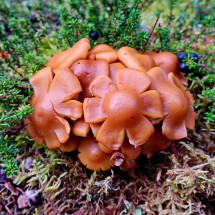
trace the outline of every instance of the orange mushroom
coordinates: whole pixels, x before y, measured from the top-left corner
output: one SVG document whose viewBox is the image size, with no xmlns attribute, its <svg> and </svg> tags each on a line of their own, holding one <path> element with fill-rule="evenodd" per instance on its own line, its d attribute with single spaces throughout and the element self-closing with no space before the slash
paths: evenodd
<svg viewBox="0 0 215 215">
<path fill-rule="evenodd" d="M 134 160 L 138 158 L 141 153 L 141 146 L 135 147 L 129 143 L 128 139 L 126 138 L 123 143 L 121 149 L 121 151 L 125 158 L 125 160 L 129 161 L 130 160 Z"/>
<path fill-rule="evenodd" d="M 73 151 L 77 149 L 78 142 L 78 138 L 76 136 L 72 135 L 70 135 L 69 139 L 63 144 L 62 145 L 60 148 L 61 151 L 65 152 L 69 152 Z"/>
<path fill-rule="evenodd" d="M 142 153 L 147 155 L 147 157 L 151 157 L 154 153 L 165 149 L 170 146 L 170 145 L 172 141 L 169 139 L 163 134 L 162 135 L 162 130 L 160 125 L 156 125 L 154 126 L 155 130 L 154 132 L 151 136 L 147 141 L 146 143 L 141 146 L 142 148 Z"/>
<path fill-rule="evenodd" d="M 97 171 L 101 170 L 106 171 L 115 165 L 126 171 L 131 170 L 137 166 L 137 160 L 141 152 L 150 157 L 156 152 L 167 148 L 173 140 L 181 139 L 187 136 L 187 128 L 193 129 L 195 125 L 196 114 L 192 107 L 194 100 L 192 94 L 186 90 L 182 83 L 186 83 L 184 76 L 178 69 L 178 61 L 175 55 L 169 52 L 158 53 L 150 51 L 140 54 L 136 49 L 129 47 L 122 47 L 117 51 L 110 46 L 103 44 L 98 45 L 89 51 L 90 43 L 88 39 L 82 38 L 71 48 L 55 55 L 48 61 L 48 66 L 37 73 L 29 80 L 35 92 L 29 102 L 34 109 L 32 114 L 25 119 L 26 128 L 30 136 L 39 144 L 46 142 L 48 148 L 52 149 L 57 148 L 64 152 L 70 152 L 77 148 L 79 152 L 78 156 L 81 162 L 89 169 Z"/>
<path fill-rule="evenodd" d="M 119 167 L 124 171 L 129 171 L 135 168 L 136 168 L 137 164 L 136 158 L 137 159 L 141 153 L 141 146 L 135 147 L 129 143 L 128 139 L 126 138 L 123 143 L 121 147 L 120 152 L 113 153 L 111 159 L 112 160 L 113 160 L 116 166 L 117 163 Z"/>
<path fill-rule="evenodd" d="M 103 60 L 79 60 L 72 65 L 70 69 L 78 78 L 82 86 L 83 90 L 83 91 L 80 95 L 80 96 L 79 100 L 83 101 L 85 99 L 83 98 L 91 97 L 92 95 L 89 90 L 89 87 L 94 78 L 101 74 L 104 74 L 109 76 L 109 65 L 107 61 Z"/>
<path fill-rule="evenodd" d="M 49 66 L 52 68 L 63 68 L 67 69 L 76 61 L 82 59 L 86 59 L 87 57 L 88 52 L 90 48 L 90 42 L 88 39 L 84 38 L 75 43 L 73 47 L 67 50 L 61 52 L 53 56 L 48 62 L 47 66 Z"/>
<path fill-rule="evenodd" d="M 102 123 L 91 123 L 89 124 L 92 132 L 94 136 L 95 138 L 99 130 L 102 125 Z"/>
<path fill-rule="evenodd" d="M 119 69 L 127 68 L 120 62 L 118 62 L 110 64 L 110 78 L 113 80 L 114 84 L 117 84 L 117 73 Z"/>
<path fill-rule="evenodd" d="M 126 160 L 120 165 L 120 169 L 126 172 L 130 171 L 136 168 L 138 163 L 137 164 L 137 160 Z"/>
<path fill-rule="evenodd" d="M 157 90 L 160 92 L 163 104 L 164 112 L 164 117 L 163 121 L 162 130 L 163 134 L 168 138 L 172 140 L 175 140 L 187 137 L 187 131 L 186 127 L 193 128 L 195 123 L 196 114 L 192 108 L 191 97 L 185 91 L 185 89 L 179 80 L 175 77 L 173 73 L 169 73 L 168 77 L 160 67 L 155 67 L 146 73 L 151 77 L 152 81 L 150 87 L 151 90 Z"/>
<path fill-rule="evenodd" d="M 82 103 L 73 99 L 80 93 L 82 89 L 80 84 L 76 76 L 72 72 L 67 69 L 56 69 L 54 73 L 57 75 L 53 76 L 52 69 L 49 67 L 47 67 L 35 74 L 30 80 L 30 82 L 34 90 L 34 93 L 30 101 L 31 105 L 34 109 L 31 115 L 25 120 L 26 128 L 30 136 L 39 144 L 41 144 L 45 141 L 48 148 L 52 149 L 61 147 L 69 138 L 70 130 L 70 126 L 68 122 L 64 117 L 73 119 L 71 120 L 76 120 L 82 116 Z"/>
<path fill-rule="evenodd" d="M 113 81 L 106 75 L 101 75 L 94 79 L 90 86 L 90 92 L 96 97 L 90 98 L 86 98 L 84 101 L 84 117 L 86 122 L 91 123 L 103 123 L 96 134 L 96 140 L 111 150 L 117 150 L 121 147 L 126 133 L 130 143 L 136 147 L 145 143 L 154 131 L 153 126 L 147 117 L 154 119 L 161 118 L 163 117 L 161 100 L 159 92 L 155 90 L 145 92 L 151 82 L 149 76 L 145 73 L 139 70 L 125 68 L 125 69 L 118 70 L 117 79 L 117 85 L 114 85 Z"/>
<path fill-rule="evenodd" d="M 110 46 L 104 44 L 100 44 L 96 46 L 90 51 L 89 51 L 88 55 L 88 59 L 93 60 L 101 60 L 101 59 L 105 60 L 109 63 L 113 63 L 117 61 L 117 51 Z"/>
<path fill-rule="evenodd" d="M 118 58 L 126 67 L 136 69 L 141 70 L 145 72 L 146 72 L 150 69 L 156 66 L 156 65 L 154 61 L 150 56 L 138 53 L 139 52 L 135 49 L 130 47 L 123 47 L 118 50 Z"/>
<path fill-rule="evenodd" d="M 157 66 L 161 67 L 166 74 L 173 73 L 176 77 L 180 79 L 180 80 L 183 84 L 187 85 L 187 83 L 185 77 L 183 73 L 179 71 L 179 62 L 177 58 L 173 53 L 169 52 L 159 52 L 161 53 L 151 52 L 149 51 L 145 53 L 147 54 L 147 55 L 152 57 L 155 62 Z"/>
<path fill-rule="evenodd" d="M 78 156 L 80 160 L 88 169 L 96 171 L 100 171 L 100 170 L 104 171 L 108 170 L 115 165 L 113 163 L 110 159 L 111 158 L 111 154 L 107 154 L 100 150 L 98 146 L 98 142 L 91 136 L 87 136 L 89 137 L 84 138 L 80 141 L 78 145 L 78 149 L 79 153 Z"/>
<path fill-rule="evenodd" d="M 90 129 L 89 123 L 87 123 L 85 122 L 83 116 L 82 118 L 77 120 L 72 124 L 71 129 L 71 133 L 77 136 L 84 137 L 86 137 Z"/>
</svg>

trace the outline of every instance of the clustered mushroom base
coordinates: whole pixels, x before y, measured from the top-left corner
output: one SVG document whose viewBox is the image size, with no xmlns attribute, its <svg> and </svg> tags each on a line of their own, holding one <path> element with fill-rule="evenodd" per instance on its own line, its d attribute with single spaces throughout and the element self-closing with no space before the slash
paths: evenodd
<svg viewBox="0 0 215 215">
<path fill-rule="evenodd" d="M 141 154 L 145 154 L 149 157 L 155 153 L 168 147 L 172 141 L 187 137 L 187 129 L 193 129 L 195 125 L 196 114 L 192 107 L 194 100 L 192 96 L 185 88 L 186 82 L 183 74 L 178 69 L 178 61 L 175 55 L 169 52 L 158 53 L 150 51 L 141 54 L 135 49 L 128 47 L 122 47 L 118 51 L 107 45 L 101 44 L 90 50 L 90 43 L 88 39 L 83 38 L 68 50 L 58 53 L 49 60 L 47 67 L 35 74 L 30 80 L 34 93 L 31 99 L 30 103 L 34 109 L 32 114 L 25 119 L 26 128 L 30 136 L 39 144 L 45 143 L 49 149 L 59 149 L 64 152 L 69 152 L 77 149 L 79 153 L 79 158 L 86 167 L 92 170 L 107 170 L 114 166 L 118 166 L 125 171 L 129 171 L 137 166 L 137 159 Z"/>
</svg>

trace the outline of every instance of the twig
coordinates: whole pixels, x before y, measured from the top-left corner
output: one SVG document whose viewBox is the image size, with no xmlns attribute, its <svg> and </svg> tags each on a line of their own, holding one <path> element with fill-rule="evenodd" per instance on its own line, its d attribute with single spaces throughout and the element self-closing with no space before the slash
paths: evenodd
<svg viewBox="0 0 215 215">
<path fill-rule="evenodd" d="M 142 53 L 144 50 L 144 49 L 147 45 L 152 35 L 159 20 L 159 16 L 156 20 L 156 21 L 150 33 L 150 35 L 148 39 L 143 45 L 141 51 Z"/>
</svg>

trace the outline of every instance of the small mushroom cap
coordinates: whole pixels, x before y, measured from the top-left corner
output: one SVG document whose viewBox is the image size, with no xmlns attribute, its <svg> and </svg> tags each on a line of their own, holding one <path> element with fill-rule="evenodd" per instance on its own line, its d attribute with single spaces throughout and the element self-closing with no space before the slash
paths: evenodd
<svg viewBox="0 0 215 215">
<path fill-rule="evenodd" d="M 67 50 L 61 52 L 53 56 L 48 62 L 48 66 L 52 67 L 53 68 L 67 68 L 67 69 L 76 61 L 82 59 L 86 59 L 87 57 L 88 52 L 90 48 L 90 42 L 88 39 L 84 38 L 83 38 L 73 45 L 73 47 Z"/>
<path fill-rule="evenodd" d="M 153 128 L 155 128 L 155 130 L 154 132 L 145 144 L 142 145 L 142 153 L 147 155 L 147 157 L 151 157 L 154 153 L 165 149 L 170 146 L 172 141 L 166 137 L 166 136 L 162 134 L 162 130 L 160 125 L 157 125 Z"/>
<path fill-rule="evenodd" d="M 111 154 L 107 154 L 100 150 L 100 149 L 98 146 L 98 142 L 91 136 L 89 136 L 81 140 L 78 146 L 78 151 L 80 152 L 78 155 L 78 156 L 80 160 L 88 169 L 96 171 L 102 170 L 103 171 L 109 170 L 110 168 L 114 166 L 113 162 L 111 160 L 110 162 Z"/>
<path fill-rule="evenodd" d="M 117 84 L 117 72 L 121 69 L 127 68 L 120 62 L 118 62 L 110 64 L 110 78 L 113 80 L 114 84 Z"/>
<path fill-rule="evenodd" d="M 79 100 L 83 101 L 85 97 L 86 98 L 91 97 L 92 95 L 89 89 L 89 87 L 92 81 L 98 76 L 102 74 L 109 76 L 109 65 L 107 61 L 103 60 L 79 60 L 72 65 L 70 69 L 78 78 L 82 86 L 83 90 L 83 91 L 80 95 L 80 96 Z"/>
<path fill-rule="evenodd" d="M 157 52 L 149 50 L 146 51 L 142 54 L 148 55 L 153 58 L 153 56 L 157 55 Z"/>
<path fill-rule="evenodd" d="M 122 164 L 121 166 L 120 164 L 120 169 L 126 172 L 128 172 L 136 168 L 138 163 L 137 164 L 137 160 L 125 160 Z"/>
<path fill-rule="evenodd" d="M 36 143 L 40 145 L 44 143 L 45 142 L 44 138 L 36 129 L 33 125 L 29 117 L 28 116 L 25 120 L 24 118 L 24 124 L 26 128 L 26 130 L 30 137 L 35 140 Z"/>
<path fill-rule="evenodd" d="M 117 51 L 110 46 L 104 44 L 100 44 L 96 46 L 90 51 L 89 51 L 88 55 L 88 59 L 93 60 L 97 60 L 101 59 L 105 60 L 109 63 L 113 63 L 116 62 L 118 56 L 117 55 Z"/>
<path fill-rule="evenodd" d="M 78 142 L 78 138 L 76 136 L 70 135 L 69 139 L 63 144 L 62 145 L 60 148 L 61 151 L 65 152 L 69 152 L 73 151 L 77 149 Z"/>
<path fill-rule="evenodd" d="M 130 144 L 127 138 L 126 137 L 121 147 L 121 151 L 124 156 L 125 156 L 125 160 L 134 160 L 139 157 L 139 156 L 141 153 L 141 146 L 134 147 L 134 146 Z"/>
<path fill-rule="evenodd" d="M 152 68 L 156 66 L 155 62 L 154 61 L 150 56 L 141 54 L 135 49 L 130 47 L 123 47 L 118 50 L 118 58 L 125 66 L 129 68 L 141 70 L 145 72 Z"/>
<path fill-rule="evenodd" d="M 177 56 L 170 52 L 166 52 L 154 53 L 148 51 L 148 52 L 145 53 L 150 56 L 154 59 L 154 60 L 157 66 L 161 67 L 165 73 L 166 74 L 172 73 L 185 85 L 187 85 L 187 82 L 183 73 L 179 71 L 179 62 L 177 58 Z"/>
<path fill-rule="evenodd" d="M 102 123 L 90 123 L 90 127 L 93 134 L 95 138 L 99 130 L 102 125 Z"/>
<path fill-rule="evenodd" d="M 84 120 L 84 118 L 81 118 L 74 122 L 73 123 L 71 127 L 71 133 L 76 136 L 85 137 L 86 137 L 90 129 L 89 123 L 86 123 Z"/>
<path fill-rule="evenodd" d="M 99 147 L 102 152 L 103 150 L 103 152 L 108 154 L 113 152 L 114 151 L 110 149 L 104 145 L 102 143 L 98 142 L 98 147 Z"/>
<path fill-rule="evenodd" d="M 179 64 L 179 62 L 177 58 L 173 53 L 169 52 L 161 52 L 156 54 L 151 55 L 155 62 L 157 66 L 161 67 L 166 74 L 168 74 L 172 72 L 173 74 L 177 74 L 179 72 L 178 68 Z"/>
<path fill-rule="evenodd" d="M 53 75 L 51 67 L 46 67 L 36 73 L 33 77 L 31 77 L 29 81 L 32 86 L 34 91 L 33 95 L 30 100 L 32 106 L 33 105 L 37 105 L 35 104 L 41 102 L 48 92 L 53 79 Z"/>
<path fill-rule="evenodd" d="M 192 107 L 195 101 L 192 94 L 188 91 L 186 91 L 186 89 L 176 76 L 174 74 L 170 73 L 168 76 L 169 80 L 183 92 L 188 102 L 189 106 L 188 105 L 188 110 L 185 119 L 185 123 L 186 127 L 190 129 L 194 129 L 195 125 L 195 121 L 197 117 L 197 113 L 195 113 L 194 109 L 193 111 L 193 107 Z"/>
<path fill-rule="evenodd" d="M 53 71 L 55 75 L 53 80 L 51 84 L 49 89 L 50 93 L 50 98 L 51 96 L 52 103 L 64 103 L 68 101 L 73 98 L 76 98 L 82 90 L 82 88 L 78 79 L 69 69 L 62 69 L 56 68 L 58 69 L 54 69 Z"/>
</svg>

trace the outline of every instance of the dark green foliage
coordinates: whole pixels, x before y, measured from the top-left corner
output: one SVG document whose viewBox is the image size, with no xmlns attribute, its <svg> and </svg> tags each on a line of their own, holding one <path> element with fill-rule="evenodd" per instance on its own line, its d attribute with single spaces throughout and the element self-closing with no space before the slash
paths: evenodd
<svg viewBox="0 0 215 215">
<path fill-rule="evenodd" d="M 107 1 L 102 2 L 96 1 L 81 1 L 84 4 L 80 4 L 80 1 L 72 1 L 69 9 L 63 6 L 59 7 L 58 11 L 61 18 L 61 27 L 59 36 L 64 44 L 65 40 L 68 42 L 69 46 L 71 46 L 79 39 L 83 37 L 89 38 L 90 31 L 96 31 L 100 34 L 100 38 L 96 42 L 92 40 L 92 47 L 98 43 L 104 43 L 112 46 L 115 48 L 119 48 L 126 45 L 129 46 L 134 47 L 140 50 L 143 48 L 144 43 L 148 40 L 149 36 L 147 32 L 142 31 L 140 27 L 140 20 L 141 16 L 140 7 L 141 5 L 139 1 L 135 1 L 131 4 L 128 3 L 131 1 L 114 1 L 112 4 Z M 117 13 L 114 12 L 117 10 Z"/>
<path fill-rule="evenodd" d="M 18 121 L 24 118 L 33 111 L 30 105 L 28 105 L 28 102 L 32 93 L 31 90 L 30 85 L 27 81 L 26 79 L 24 82 L 23 78 L 18 78 L 10 77 L 8 78 L 2 75 L 0 75 L 0 114 L 1 112 L 0 121 L 0 134 L 4 133 L 6 128 L 8 128 L 11 126 L 15 126 L 17 121 Z"/>
<path fill-rule="evenodd" d="M 14 160 L 15 155 L 16 157 L 17 150 L 7 137 L 5 138 L 2 137 L 4 136 L 0 136 L 0 167 L 2 167 L 4 172 L 10 177 L 13 177 L 18 171 L 18 166 L 16 160 Z"/>
<path fill-rule="evenodd" d="M 204 92 L 203 90 L 203 94 L 209 99 L 209 104 L 210 104 L 207 111 L 206 111 L 204 119 L 205 119 L 207 124 L 210 124 L 215 123 L 215 88 L 207 88 Z M 215 80 L 214 81 L 215 83 Z"/>
<path fill-rule="evenodd" d="M 156 29 L 156 33 L 158 33 L 158 36 L 160 40 L 161 48 L 162 51 L 170 51 L 170 29 L 167 27 L 163 27 L 165 28 L 158 28 Z"/>
</svg>

